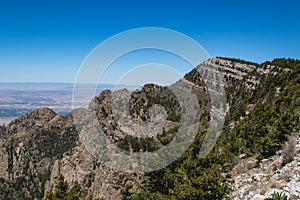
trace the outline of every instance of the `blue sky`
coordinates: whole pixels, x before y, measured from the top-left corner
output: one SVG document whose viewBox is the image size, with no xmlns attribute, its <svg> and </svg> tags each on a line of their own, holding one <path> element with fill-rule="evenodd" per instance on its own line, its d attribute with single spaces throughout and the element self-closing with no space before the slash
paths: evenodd
<svg viewBox="0 0 300 200">
<path fill-rule="evenodd" d="M 21 0 L 0 1 L 0 67 L 1 73 L 0 82 L 74 82 L 78 70 L 85 57 L 102 41 L 115 34 L 130 29 L 142 27 L 162 27 L 172 29 L 183 33 L 191 37 L 201 44 L 211 56 L 222 56 L 239 58 L 260 63 L 278 57 L 290 57 L 300 59 L 300 22 L 299 13 L 300 5 L 299 1 L 258 1 L 254 0 L 250 1 L 193 1 L 189 0 L 181 1 L 177 0 L 169 1 L 156 0 L 148 1 L 135 0 L 129 1 L 63 1 L 53 0 L 37 1 L 31 0 L 21 1 Z"/>
</svg>

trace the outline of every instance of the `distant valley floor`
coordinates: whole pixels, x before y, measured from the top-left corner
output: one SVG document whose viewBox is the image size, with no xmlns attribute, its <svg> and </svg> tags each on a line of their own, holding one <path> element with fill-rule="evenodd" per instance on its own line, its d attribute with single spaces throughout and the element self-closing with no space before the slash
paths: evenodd
<svg viewBox="0 0 300 200">
<path fill-rule="evenodd" d="M 60 114 L 65 115 L 72 110 L 72 100 L 73 88 L 74 84 L 70 83 L 6 83 L 0 82 L 0 125 L 7 124 L 14 119 L 39 108 L 44 107 L 48 107 L 55 111 L 56 113 Z M 127 86 L 121 85 L 117 86 L 110 84 L 98 85 L 95 96 L 97 95 L 102 91 L 106 89 L 110 89 L 110 90 L 123 88 L 125 87 L 131 90 L 136 86 Z M 86 101 L 89 102 L 91 98 L 87 98 Z"/>
</svg>

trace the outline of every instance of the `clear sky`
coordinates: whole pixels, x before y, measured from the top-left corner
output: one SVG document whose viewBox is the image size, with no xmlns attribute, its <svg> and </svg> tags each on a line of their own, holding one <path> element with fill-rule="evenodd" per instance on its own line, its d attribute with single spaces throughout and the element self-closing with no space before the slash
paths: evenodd
<svg viewBox="0 0 300 200">
<path fill-rule="evenodd" d="M 90 51 L 102 41 L 115 34 L 129 29 L 143 27 L 165 27 L 181 32 L 193 38 L 201 44 L 211 56 L 222 56 L 239 58 L 260 63 L 278 57 L 288 57 L 300 59 L 300 19 L 299 15 L 300 1 L 283 0 L 265 0 L 237 1 L 231 0 L 223 1 L 177 0 L 167 1 L 159 0 L 144 1 L 140 0 L 122 1 L 95 1 L 87 0 L 83 1 L 51 0 L 1 0 L 0 5 L 0 82 L 73 82 L 81 64 Z"/>
</svg>

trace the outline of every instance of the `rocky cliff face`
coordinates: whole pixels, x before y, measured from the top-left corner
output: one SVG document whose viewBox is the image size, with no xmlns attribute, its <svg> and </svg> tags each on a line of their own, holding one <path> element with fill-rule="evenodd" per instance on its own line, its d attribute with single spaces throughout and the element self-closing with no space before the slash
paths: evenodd
<svg viewBox="0 0 300 200">
<path fill-rule="evenodd" d="M 25 115 L 13 121 L 6 127 L 4 132 L 0 141 L 1 148 L 0 155 L 1 159 L 0 168 L 1 179 L 2 183 L 0 187 L 0 194 L 2 199 L 14 199 L 12 198 L 29 199 L 35 198 L 42 199 L 44 192 L 44 185 L 50 174 L 51 168 L 55 160 L 62 157 L 63 153 L 71 149 L 76 146 L 76 139 L 77 135 L 74 129 L 70 123 L 68 123 L 69 117 L 63 117 L 54 113 L 53 111 L 47 108 L 41 108 Z"/>
<path fill-rule="evenodd" d="M 64 175 L 65 179 L 69 184 L 71 186 L 77 183 L 81 185 L 83 191 L 87 196 L 91 196 L 95 198 L 114 199 L 120 199 L 120 190 L 125 186 L 129 184 L 133 185 L 138 182 L 138 177 L 134 175 L 127 173 L 119 172 L 107 167 L 95 159 L 84 147 L 79 145 L 74 148 L 69 152 L 64 154 L 63 158 L 55 161 L 51 169 L 50 180 L 46 182 L 45 189 L 45 195 L 50 191 L 54 190 L 55 182 L 60 175 Z"/>
<path fill-rule="evenodd" d="M 86 110 L 73 111 L 64 117 L 47 108 L 41 108 L 18 118 L 6 126 L 0 126 L 0 199 L 42 199 L 49 192 L 54 190 L 56 181 L 61 174 L 70 185 L 80 184 L 84 194 L 95 198 L 120 199 L 122 189 L 130 185 L 138 185 L 142 179 L 141 175 L 134 174 L 117 171 L 106 166 L 99 160 L 95 159 L 80 141 L 78 132 L 75 128 L 73 122 L 73 113 Z M 238 113 L 231 116 L 228 127 L 230 130 L 244 119 L 255 108 L 255 102 L 242 104 L 245 113 L 241 114 L 235 106 L 238 101 L 242 99 L 244 94 L 250 94 L 255 92 L 261 82 L 270 74 L 280 72 L 274 70 L 274 66 L 268 65 L 264 68 L 259 68 L 256 64 L 241 62 L 236 60 L 219 58 L 212 58 L 187 74 L 182 81 L 193 87 L 193 91 L 197 96 L 202 114 L 211 110 L 216 114 L 226 114 L 211 105 L 209 91 L 220 92 L 220 88 L 224 86 L 228 93 L 227 97 L 228 101 L 225 106 L 227 114 L 232 113 Z M 129 111 L 134 122 L 142 124 L 149 122 L 150 113 L 149 108 L 157 103 L 161 105 L 166 109 L 167 120 L 166 131 L 177 126 L 180 118 L 180 110 L 178 102 L 170 90 L 166 87 L 157 86 L 149 83 L 141 91 L 134 91 L 131 95 Z M 257 162 L 254 157 L 252 162 L 250 157 L 246 161 L 254 166 L 246 172 L 233 174 L 235 185 L 233 185 L 234 191 L 231 198 L 240 199 L 251 198 L 259 195 L 258 188 L 249 189 L 250 186 L 262 184 L 266 179 L 277 180 L 283 174 L 294 169 L 294 173 L 299 173 L 298 166 L 300 162 L 298 153 L 293 162 L 282 168 L 270 172 L 257 169 Z M 121 128 L 112 112 L 112 91 L 104 91 L 93 99 L 92 99 L 88 109 L 94 111 L 102 129 L 111 142 L 127 148 L 128 142 L 124 129 Z M 296 177 L 285 182 L 279 182 L 283 186 L 279 189 L 290 188 L 291 193 L 299 194 L 298 188 L 299 178 Z M 206 81 L 199 71 L 207 78 L 215 76 L 214 70 L 223 71 L 224 85 L 220 85 L 217 81 Z M 165 137 L 157 146 L 167 144 L 170 138 Z M 273 186 L 267 185 L 265 193 L 267 197 Z M 242 94 L 238 94 L 239 89 L 244 88 Z M 282 72 L 290 69 L 281 68 Z M 249 179 L 249 184 L 243 181 Z M 132 150 L 130 143 L 128 148 Z"/>
</svg>

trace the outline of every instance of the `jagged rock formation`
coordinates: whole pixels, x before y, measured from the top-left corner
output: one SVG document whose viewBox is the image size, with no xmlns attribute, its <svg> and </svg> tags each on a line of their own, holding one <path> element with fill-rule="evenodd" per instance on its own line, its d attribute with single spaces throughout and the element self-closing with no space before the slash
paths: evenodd
<svg viewBox="0 0 300 200">
<path fill-rule="evenodd" d="M 114 117 L 111 108 L 111 104 L 112 92 L 108 90 L 104 90 L 106 91 L 101 92 L 101 94 L 93 98 L 89 105 L 89 109 L 90 109 L 96 112 L 96 116 L 99 122 L 102 129 L 112 142 L 116 142 L 125 137 L 124 133 L 117 128 L 118 126 L 117 122 L 114 119 Z"/>
<path fill-rule="evenodd" d="M 88 152 L 87 152 L 83 146 L 77 146 L 69 152 L 64 154 L 63 158 L 60 160 L 56 160 L 51 170 L 50 181 L 47 181 L 45 188 L 45 197 L 48 191 L 52 191 L 54 188 L 56 179 L 57 179 L 61 173 L 65 178 L 65 179 L 71 186 L 77 183 L 81 185 L 83 192 L 89 196 L 108 199 L 120 199 L 120 189 L 129 184 L 136 184 L 138 180 L 138 177 L 128 173 L 124 173 L 116 171 L 102 164 L 98 161 Z"/>
<path fill-rule="evenodd" d="M 6 133 L 6 128 L 4 123 L 3 126 L 0 126 L 0 138 L 1 140 L 4 136 L 5 131 Z"/>
<path fill-rule="evenodd" d="M 95 112 L 98 121 L 104 133 L 111 142 L 128 151 L 152 151 L 169 143 L 177 129 L 181 111 L 178 101 L 172 92 L 166 87 L 157 86 L 152 84 L 148 84 L 141 90 L 130 93 L 129 110 L 132 121 L 138 124 L 150 123 L 151 107 L 158 104 L 165 108 L 167 120 L 163 131 L 158 133 L 157 140 L 146 141 L 137 147 L 132 146 L 137 141 L 126 135 L 126 128 L 122 127 L 112 111 L 112 92 L 107 90 L 92 99 L 87 109 L 75 110 L 65 116 L 58 115 L 53 111 L 47 108 L 42 108 L 22 116 L 5 126 L 0 126 L 0 199 L 42 199 L 49 192 L 54 190 L 56 181 L 61 174 L 70 185 L 80 184 L 84 194 L 95 198 L 120 199 L 122 189 L 133 185 L 139 185 L 143 179 L 142 175 L 128 173 L 117 171 L 106 166 L 99 160 L 95 159 L 80 141 L 78 130 L 74 127 L 73 118 L 75 112 L 83 113 L 89 110 Z M 185 76 L 180 82 L 192 87 L 200 106 L 201 121 L 204 128 L 210 117 L 215 118 L 226 115 L 225 129 L 230 131 L 247 120 L 259 105 L 275 99 L 285 92 L 280 86 L 273 87 L 268 81 L 278 74 L 292 71 L 287 67 L 279 67 L 273 63 L 267 63 L 262 66 L 255 64 L 234 59 L 218 58 L 212 58 L 200 65 Z M 257 165 L 259 159 L 241 153 L 239 163 L 247 163 L 247 171 L 237 172 L 238 163 L 231 173 L 234 181 L 232 198 L 241 199 L 261 198 L 269 196 L 272 192 L 272 183 L 268 184 L 264 181 L 279 181 L 281 189 L 293 195 L 299 195 L 299 176 L 291 176 L 289 180 L 281 181 L 282 177 L 291 171 L 295 174 L 299 173 L 299 149 L 293 161 L 282 168 L 277 168 L 272 171 L 270 167 L 279 162 L 280 156 L 275 156 L 264 162 L 267 166 Z M 211 96 L 218 97 L 226 91 L 227 102 L 222 102 L 217 106 L 211 102 Z M 264 194 L 255 187 L 260 185 L 266 187 Z M 299 116 L 300 111 L 295 111 L 294 119 Z M 265 90 L 264 85 L 272 89 L 271 92 Z M 298 127 L 293 124 L 294 128 L 293 132 L 297 132 Z M 130 92 L 124 89 L 124 94 Z"/>
<path fill-rule="evenodd" d="M 54 114 L 56 113 L 47 108 L 41 108 L 25 115 L 11 122 L 6 128 L 3 137 L 0 141 L 1 148 L 0 155 L 1 160 L 0 167 L 1 182 L 0 191 L 0 195 L 1 199 L 11 199 L 15 198 L 22 199 L 30 199 L 34 198 L 41 199 L 44 194 L 44 185 L 50 174 L 51 168 L 55 160 L 63 156 L 63 153 L 75 147 L 77 134 L 73 127 L 68 123 L 69 117 L 62 118 L 64 117 Z"/>
</svg>

